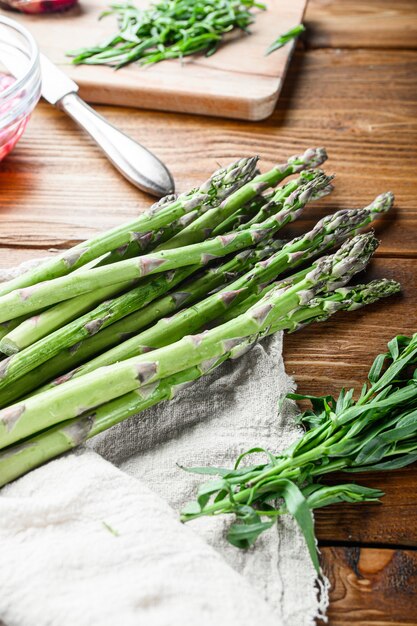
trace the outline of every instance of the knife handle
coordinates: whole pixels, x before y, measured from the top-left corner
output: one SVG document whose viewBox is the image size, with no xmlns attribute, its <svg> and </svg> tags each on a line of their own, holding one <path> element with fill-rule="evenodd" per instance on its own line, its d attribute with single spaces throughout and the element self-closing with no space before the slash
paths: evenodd
<svg viewBox="0 0 417 626">
<path fill-rule="evenodd" d="M 74 91 L 66 95 L 57 103 L 58 107 L 69 115 L 96 143 L 115 167 L 133 184 L 143 190 L 155 196 L 160 197 L 170 194 L 174 191 L 174 184 L 171 174 L 163 163 L 147 149 L 113 126 L 81 99 Z"/>
</svg>

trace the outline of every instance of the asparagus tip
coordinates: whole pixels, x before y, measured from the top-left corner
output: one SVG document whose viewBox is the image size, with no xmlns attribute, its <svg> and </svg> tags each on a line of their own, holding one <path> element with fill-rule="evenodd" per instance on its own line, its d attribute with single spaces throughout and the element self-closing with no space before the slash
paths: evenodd
<svg viewBox="0 0 417 626">
<path fill-rule="evenodd" d="M 379 212 L 383 213 L 388 211 L 393 206 L 395 198 L 394 194 L 390 190 L 377 196 L 370 206 L 373 212 Z"/>
<path fill-rule="evenodd" d="M 361 284 L 353 286 L 349 291 L 348 296 L 350 303 L 346 306 L 346 310 L 352 311 L 375 302 L 382 298 L 388 297 L 401 291 L 401 284 L 394 280 L 384 278 L 373 280 L 366 284 Z"/>
</svg>

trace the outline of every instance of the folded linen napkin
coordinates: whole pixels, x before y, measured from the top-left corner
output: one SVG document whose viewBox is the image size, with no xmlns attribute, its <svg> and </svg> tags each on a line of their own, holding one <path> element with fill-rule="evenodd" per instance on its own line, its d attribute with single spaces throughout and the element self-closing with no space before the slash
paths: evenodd
<svg viewBox="0 0 417 626">
<path fill-rule="evenodd" d="M 273 450 L 287 446 L 299 433 L 292 420 L 293 406 L 288 402 L 278 415 L 278 400 L 292 388 L 292 381 L 286 376 L 282 359 L 282 336 L 276 335 L 237 361 L 228 363 L 180 393 L 172 402 L 154 407 L 89 441 L 89 446 L 113 464 L 108 463 L 90 450 L 69 454 L 33 472 L 0 491 L 0 618 L 9 626 L 94 626 L 143 624 L 150 626 L 194 626 L 197 620 L 202 625 L 248 626 L 256 620 L 265 624 L 307 626 L 327 607 L 327 592 L 317 599 L 314 572 L 304 542 L 293 520 L 284 517 L 250 549 L 243 552 L 229 545 L 224 536 L 230 520 L 222 517 L 196 520 L 184 526 L 178 522 L 178 510 L 194 495 L 201 477 L 184 472 L 175 464 L 231 466 L 239 453 L 257 444 Z"/>
<path fill-rule="evenodd" d="M 223 623 L 232 626 L 253 624 L 258 619 L 268 626 L 276 624 L 266 603 L 244 578 L 230 568 L 218 554 L 190 529 L 179 523 L 176 513 L 143 483 L 126 475 L 91 451 L 83 450 L 81 454 L 70 454 L 39 469 L 3 489 L 0 498 L 0 615 L 6 626 L 135 626 L 141 624 L 152 626 L 195 626 L 196 620 L 203 626 Z"/>
</svg>

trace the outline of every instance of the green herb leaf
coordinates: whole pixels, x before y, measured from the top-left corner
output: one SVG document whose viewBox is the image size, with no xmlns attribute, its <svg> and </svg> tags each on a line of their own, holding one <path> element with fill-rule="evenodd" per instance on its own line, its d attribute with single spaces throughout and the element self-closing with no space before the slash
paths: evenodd
<svg viewBox="0 0 417 626">
<path fill-rule="evenodd" d="M 239 466 L 243 459 L 247 456 L 257 453 L 263 453 L 267 456 L 269 461 L 271 465 L 275 465 L 277 462 L 276 457 L 269 451 L 261 447 L 255 447 L 241 454 L 238 458 L 235 463 L 234 470 L 238 469 Z"/>
<path fill-rule="evenodd" d="M 275 522 L 271 521 L 262 522 L 258 516 L 258 521 L 256 521 L 249 523 L 236 522 L 232 524 L 227 534 L 227 540 L 233 545 L 242 549 L 247 549 L 253 545 L 260 534 L 272 527 Z"/>
<path fill-rule="evenodd" d="M 311 509 L 315 509 L 342 502 L 355 503 L 370 501 L 378 501 L 384 494 L 382 491 L 355 484 L 344 484 L 333 486 L 326 486 L 314 484 L 302 490 L 307 499 L 308 504 Z"/>
<path fill-rule="evenodd" d="M 320 567 L 314 533 L 314 523 L 312 514 L 308 504 L 307 500 L 297 485 L 293 482 L 286 479 L 280 480 L 282 487 L 279 493 L 284 499 L 288 512 L 295 518 L 304 536 L 312 561 L 317 572 L 320 572 Z"/>
<path fill-rule="evenodd" d="M 267 49 L 265 54 L 268 55 L 277 50 L 296 38 L 302 33 L 306 30 L 303 24 L 299 24 L 285 33 L 279 36 Z"/>
</svg>

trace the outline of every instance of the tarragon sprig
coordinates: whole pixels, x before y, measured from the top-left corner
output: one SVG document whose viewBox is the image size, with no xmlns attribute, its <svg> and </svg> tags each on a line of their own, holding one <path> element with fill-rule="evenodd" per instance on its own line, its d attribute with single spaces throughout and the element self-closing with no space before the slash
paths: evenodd
<svg viewBox="0 0 417 626">
<path fill-rule="evenodd" d="M 377 356 L 368 374 L 368 383 L 364 384 L 358 399 L 354 401 L 354 389 L 342 389 L 337 399 L 329 395 L 318 397 L 299 394 L 289 394 L 289 398 L 297 400 L 310 400 L 312 408 L 301 415 L 298 422 L 309 428 L 302 437 L 282 453 L 274 454 L 259 447 L 255 447 L 239 456 L 233 469 L 217 468 L 192 468 L 188 470 L 201 474 L 218 475 L 218 479 L 204 484 L 200 487 L 196 502 L 192 502 L 182 512 L 183 521 L 206 515 L 234 514 L 238 520 L 230 527 L 229 539 L 235 546 L 246 547 L 252 544 L 261 533 L 272 525 L 270 519 L 287 512 L 293 515 L 304 533 L 313 561 L 318 569 L 318 562 L 314 537 L 311 509 L 341 501 L 374 501 L 384 494 L 379 491 L 356 485 L 339 485 L 331 487 L 317 483 L 318 477 L 336 471 L 354 472 L 396 469 L 417 461 L 417 333 L 410 337 L 398 335 L 388 343 L 388 352 Z M 267 462 L 249 466 L 243 464 L 252 454 L 266 454 Z M 277 498 L 283 500 L 284 504 L 276 503 Z"/>
</svg>

